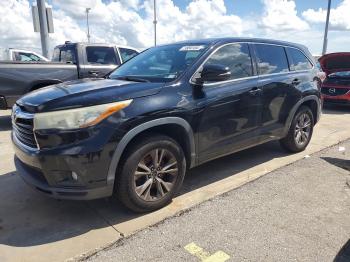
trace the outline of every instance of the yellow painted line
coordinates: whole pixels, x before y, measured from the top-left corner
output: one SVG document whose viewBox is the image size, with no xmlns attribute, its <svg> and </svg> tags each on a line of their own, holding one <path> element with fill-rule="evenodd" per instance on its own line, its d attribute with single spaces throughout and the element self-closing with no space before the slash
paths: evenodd
<svg viewBox="0 0 350 262">
<path fill-rule="evenodd" d="M 192 242 L 184 247 L 184 249 L 204 262 L 223 262 L 227 261 L 230 257 L 229 255 L 222 251 L 218 251 L 216 252 L 212 255 L 210 255 L 210 253 L 206 251 L 202 248 L 198 246 L 194 243 Z"/>
</svg>

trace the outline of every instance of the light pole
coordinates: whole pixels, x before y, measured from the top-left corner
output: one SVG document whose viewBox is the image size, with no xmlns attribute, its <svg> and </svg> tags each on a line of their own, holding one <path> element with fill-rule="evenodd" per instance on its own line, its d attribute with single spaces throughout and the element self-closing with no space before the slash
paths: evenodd
<svg viewBox="0 0 350 262">
<path fill-rule="evenodd" d="M 38 13 L 40 26 L 40 34 L 41 38 L 42 52 L 43 56 L 48 57 L 49 55 L 48 49 L 49 47 L 49 36 L 48 25 L 46 8 L 45 4 L 45 0 L 37 0 Z"/>
<path fill-rule="evenodd" d="M 322 55 L 326 54 L 327 50 L 328 40 L 328 32 L 329 22 L 330 14 L 331 4 L 331 0 L 328 0 L 328 7 L 326 21 L 324 37 L 323 46 Z"/>
<path fill-rule="evenodd" d="M 88 43 L 90 43 L 90 37 L 89 22 L 89 13 L 91 9 L 92 8 L 86 8 L 86 15 L 87 29 L 87 35 Z"/>
<path fill-rule="evenodd" d="M 153 20 L 154 28 L 154 44 L 156 47 L 157 43 L 157 20 L 156 5 L 156 0 L 154 0 L 154 22 Z"/>
</svg>

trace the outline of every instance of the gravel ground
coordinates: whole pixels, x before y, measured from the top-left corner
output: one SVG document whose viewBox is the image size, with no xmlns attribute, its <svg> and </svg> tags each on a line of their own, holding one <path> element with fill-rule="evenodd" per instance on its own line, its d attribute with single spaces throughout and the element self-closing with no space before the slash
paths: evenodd
<svg viewBox="0 0 350 262">
<path fill-rule="evenodd" d="M 230 256 L 230 261 L 332 261 L 341 262 L 350 261 L 350 189 L 350 140 L 335 146 L 275 171 L 259 179 L 240 188 L 202 204 L 182 214 L 167 220 L 153 227 L 144 230 L 128 238 L 123 239 L 112 246 L 86 259 L 90 261 L 198 261 L 198 258 L 188 253 L 183 247 L 192 242 L 201 247 L 211 254 L 221 250 Z"/>
</svg>

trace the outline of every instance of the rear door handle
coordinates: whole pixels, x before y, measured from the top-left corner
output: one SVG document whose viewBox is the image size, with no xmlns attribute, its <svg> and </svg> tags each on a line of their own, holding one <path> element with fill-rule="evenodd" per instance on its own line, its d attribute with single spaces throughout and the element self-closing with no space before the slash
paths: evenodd
<svg viewBox="0 0 350 262">
<path fill-rule="evenodd" d="M 292 81 L 292 85 L 298 85 L 302 82 L 298 79 L 295 79 Z"/>
<path fill-rule="evenodd" d="M 262 89 L 257 87 L 255 87 L 249 91 L 250 94 L 254 96 L 262 92 Z"/>
</svg>

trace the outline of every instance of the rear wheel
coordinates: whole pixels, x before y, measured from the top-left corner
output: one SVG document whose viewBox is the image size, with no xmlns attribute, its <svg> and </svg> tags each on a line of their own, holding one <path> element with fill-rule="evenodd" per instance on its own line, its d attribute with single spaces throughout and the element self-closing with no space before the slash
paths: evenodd
<svg viewBox="0 0 350 262">
<path fill-rule="evenodd" d="M 283 148 L 290 152 L 296 153 L 305 150 L 311 139 L 313 133 L 314 121 L 313 115 L 309 107 L 303 105 L 297 112 L 294 117 L 291 124 L 288 134 L 286 137 L 280 140 L 280 143 Z"/>
<path fill-rule="evenodd" d="M 128 208 L 137 212 L 145 212 L 158 209 L 168 204 L 172 199 L 181 186 L 184 178 L 186 167 L 186 163 L 183 151 L 176 141 L 166 136 L 156 135 L 145 138 L 141 141 L 135 143 L 132 147 L 128 149 L 127 154 L 122 165 L 121 172 L 118 177 L 116 183 L 116 193 L 120 201 Z"/>
</svg>

